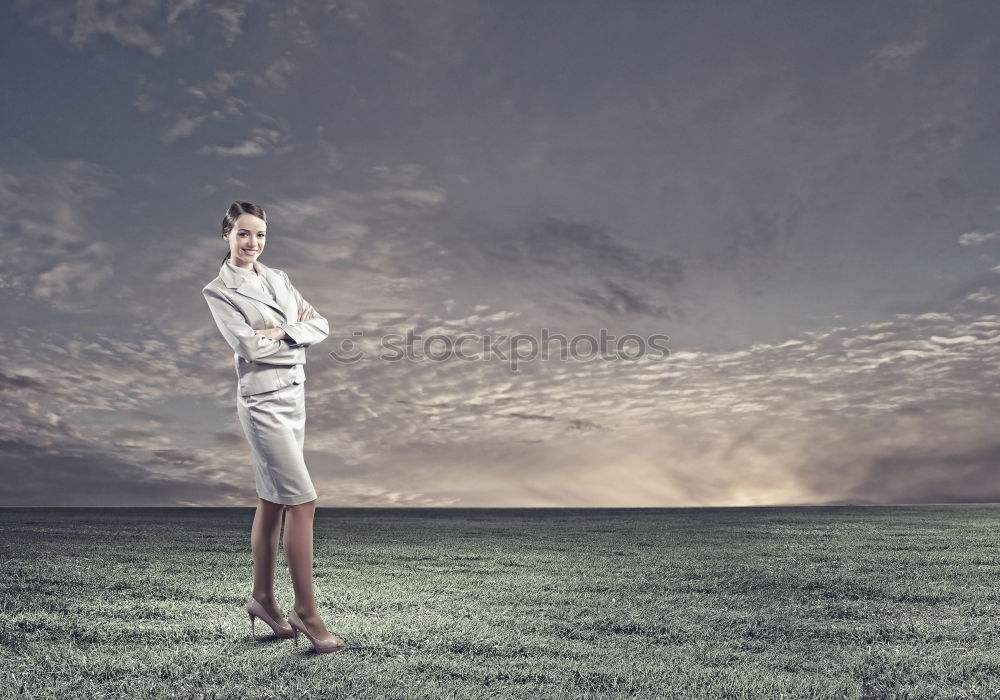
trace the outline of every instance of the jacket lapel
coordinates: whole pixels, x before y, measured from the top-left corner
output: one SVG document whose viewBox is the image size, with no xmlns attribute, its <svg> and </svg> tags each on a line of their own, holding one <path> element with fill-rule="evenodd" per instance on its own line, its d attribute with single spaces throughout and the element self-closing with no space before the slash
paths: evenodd
<svg viewBox="0 0 1000 700">
<path fill-rule="evenodd" d="M 227 286 L 236 290 L 236 292 L 267 305 L 282 315 L 287 322 L 289 317 L 285 309 L 288 305 L 287 295 L 283 284 L 279 284 L 279 276 L 257 260 L 256 264 L 275 292 L 277 300 L 273 300 L 257 287 L 252 280 L 244 278 L 231 270 L 227 263 L 223 262 L 220 276 Z"/>
</svg>

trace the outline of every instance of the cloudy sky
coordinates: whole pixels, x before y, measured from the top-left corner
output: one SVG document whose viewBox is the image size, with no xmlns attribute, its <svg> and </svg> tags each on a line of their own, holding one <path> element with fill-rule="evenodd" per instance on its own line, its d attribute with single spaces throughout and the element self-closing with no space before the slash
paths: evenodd
<svg viewBox="0 0 1000 700">
<path fill-rule="evenodd" d="M 329 339 L 308 349 L 306 459 L 323 506 L 673 506 L 1000 501 L 1000 314 L 1000 38 L 1000 5 L 990 2 L 485 2 L 454 0 L 31 2 L 4 3 L 0 127 L 0 505 L 253 505 L 256 501 L 249 451 L 236 415 L 234 355 L 216 328 L 200 289 L 217 275 L 225 251 L 220 222 L 232 200 L 257 201 L 269 215 L 265 264 L 282 269 L 332 325 Z M 621 358 L 536 359 L 514 366 L 498 358 L 389 361 L 378 352 L 382 337 L 396 333 L 539 337 L 542 328 L 566 335 L 667 335 L 669 352 Z M 330 356 L 349 337 L 366 355 L 354 364 Z"/>
</svg>

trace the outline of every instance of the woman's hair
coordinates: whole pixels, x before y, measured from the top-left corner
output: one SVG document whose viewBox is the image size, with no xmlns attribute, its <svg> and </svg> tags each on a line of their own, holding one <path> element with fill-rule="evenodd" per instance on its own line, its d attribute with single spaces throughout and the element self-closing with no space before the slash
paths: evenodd
<svg viewBox="0 0 1000 700">
<path fill-rule="evenodd" d="M 242 213 L 248 213 L 258 217 L 266 222 L 266 215 L 263 209 L 259 206 L 251 202 L 243 201 L 237 201 L 232 203 L 223 219 L 222 226 L 222 235 L 224 236 L 232 231 L 236 221 Z M 230 257 L 232 251 L 228 251 L 222 262 L 224 264 Z"/>
</svg>

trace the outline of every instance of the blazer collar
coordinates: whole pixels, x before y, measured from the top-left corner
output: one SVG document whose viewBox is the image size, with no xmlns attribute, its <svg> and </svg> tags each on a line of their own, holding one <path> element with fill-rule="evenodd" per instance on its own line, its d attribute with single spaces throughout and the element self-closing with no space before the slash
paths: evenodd
<svg viewBox="0 0 1000 700">
<path fill-rule="evenodd" d="M 280 313 L 287 321 L 288 315 L 283 307 L 287 302 L 285 287 L 280 282 L 280 276 L 270 268 L 266 266 L 258 260 L 254 262 L 261 274 L 267 278 L 275 292 L 277 299 L 273 300 L 267 295 L 251 280 L 230 269 L 228 262 L 223 262 L 219 276 L 226 285 L 238 293 L 268 305 Z"/>
</svg>

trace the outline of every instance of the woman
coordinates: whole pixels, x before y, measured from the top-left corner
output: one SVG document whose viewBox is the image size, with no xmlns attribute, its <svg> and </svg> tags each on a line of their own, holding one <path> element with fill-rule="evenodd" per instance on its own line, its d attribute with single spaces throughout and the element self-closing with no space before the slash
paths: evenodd
<svg viewBox="0 0 1000 700">
<path fill-rule="evenodd" d="M 254 565 L 254 587 L 245 607 L 254 633 L 254 617 L 262 619 L 281 637 L 298 637 L 300 632 L 308 637 L 318 653 L 343 650 L 346 641 L 328 632 L 315 605 L 312 581 L 313 549 L 313 522 L 317 496 L 303 457 L 305 417 L 304 390 L 305 348 L 328 337 L 328 323 L 297 291 L 284 272 L 258 262 L 266 241 L 266 214 L 256 203 L 234 201 L 223 220 L 222 236 L 230 246 L 218 276 L 202 290 L 220 332 L 235 352 L 237 375 L 237 412 L 251 450 L 258 501 L 251 536 Z M 283 510 L 285 515 L 284 544 L 296 600 L 286 623 L 273 595 L 274 572 Z"/>
</svg>

